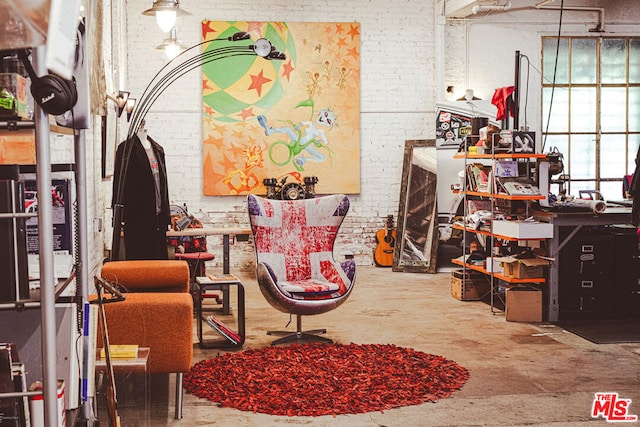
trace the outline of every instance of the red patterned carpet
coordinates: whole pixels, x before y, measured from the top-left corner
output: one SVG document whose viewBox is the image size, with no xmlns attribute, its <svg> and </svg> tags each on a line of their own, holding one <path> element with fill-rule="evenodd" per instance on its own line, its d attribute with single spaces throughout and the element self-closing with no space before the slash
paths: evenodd
<svg viewBox="0 0 640 427">
<path fill-rule="evenodd" d="M 312 343 L 244 350 L 238 353 L 226 353 L 212 359 L 198 362 L 184 378 L 184 386 L 188 393 L 207 399 L 224 407 L 231 407 L 241 410 L 277 415 L 294 416 L 315 416 L 362 413 L 436 401 L 449 396 L 464 385 L 469 376 L 468 370 L 454 362 L 442 357 L 392 345 L 370 344 L 331 344 Z"/>
</svg>

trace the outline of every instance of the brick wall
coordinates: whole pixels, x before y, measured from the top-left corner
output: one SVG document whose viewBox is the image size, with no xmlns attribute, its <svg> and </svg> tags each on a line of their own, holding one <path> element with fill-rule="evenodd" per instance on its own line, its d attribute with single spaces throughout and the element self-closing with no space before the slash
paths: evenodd
<svg viewBox="0 0 640 427">
<path fill-rule="evenodd" d="M 387 214 L 397 215 L 404 141 L 408 139 L 430 138 L 434 136 L 434 82 L 435 78 L 434 27 L 434 7 L 431 1 L 352 0 L 348 2 L 328 0 L 312 2 L 299 0 L 279 1 L 258 0 L 254 1 L 224 0 L 213 2 L 185 0 L 180 5 L 193 16 L 178 18 L 178 35 L 188 47 L 201 41 L 201 20 L 298 21 L 360 22 L 361 28 L 361 194 L 351 195 L 352 206 L 336 245 L 336 254 L 352 253 L 360 265 L 372 265 L 372 254 L 375 247 L 375 231 L 383 227 Z M 146 118 L 149 135 L 159 141 L 166 150 L 171 202 L 178 204 L 186 203 L 192 213 L 211 226 L 248 226 L 245 197 L 206 197 L 202 195 L 201 94 L 199 71 L 194 71 L 174 83 L 158 100 Z M 128 20 L 128 89 L 135 95 L 139 95 L 158 69 L 165 64 L 163 53 L 155 48 L 165 36 L 156 26 L 154 19 L 140 14 L 152 4 L 147 0 L 129 0 L 127 4 Z M 253 258 L 250 245 L 242 243 L 232 247 L 232 264 L 236 267 L 251 266 Z M 220 241 L 214 237 L 209 240 L 209 249 L 217 255 L 214 265 L 221 264 Z"/>
</svg>

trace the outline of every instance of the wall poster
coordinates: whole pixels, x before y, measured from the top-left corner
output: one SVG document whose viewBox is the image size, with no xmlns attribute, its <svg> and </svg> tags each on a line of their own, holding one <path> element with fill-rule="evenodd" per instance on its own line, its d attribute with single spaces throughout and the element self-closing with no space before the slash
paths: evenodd
<svg viewBox="0 0 640 427">
<path fill-rule="evenodd" d="M 238 44 L 252 45 L 259 38 L 267 38 L 275 48 L 287 55 L 285 60 L 270 60 L 251 55 L 233 56 L 203 64 L 203 157 L 204 195 L 265 194 L 264 178 L 275 178 L 280 182 L 303 182 L 305 177 L 318 177 L 315 191 L 319 194 L 340 193 L 355 194 L 360 192 L 360 23 L 312 23 L 203 21 L 202 30 L 205 52 Z M 240 31 L 249 32 L 251 39 L 231 41 L 230 36 Z"/>
</svg>

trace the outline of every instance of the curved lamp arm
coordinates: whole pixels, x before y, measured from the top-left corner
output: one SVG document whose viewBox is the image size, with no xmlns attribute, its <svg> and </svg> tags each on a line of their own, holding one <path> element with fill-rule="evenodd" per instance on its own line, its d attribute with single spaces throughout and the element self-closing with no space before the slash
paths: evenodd
<svg viewBox="0 0 640 427">
<path fill-rule="evenodd" d="M 111 252 L 111 260 L 118 260 L 120 256 L 120 238 L 124 205 L 124 190 L 130 155 L 132 151 L 134 136 L 144 121 L 149 110 L 161 94 L 172 84 L 187 73 L 207 63 L 237 56 L 258 56 L 270 60 L 286 60 L 286 55 L 275 48 L 269 40 L 262 38 L 257 40 L 253 43 L 221 47 L 193 54 L 194 50 L 208 43 L 221 41 L 238 42 L 250 40 L 250 34 L 246 32 L 238 32 L 229 37 L 204 41 L 188 48 L 162 67 L 151 80 L 143 92 L 131 115 L 131 120 L 125 143 L 122 165 L 118 177 L 118 185 L 113 196 L 113 228 Z"/>
</svg>

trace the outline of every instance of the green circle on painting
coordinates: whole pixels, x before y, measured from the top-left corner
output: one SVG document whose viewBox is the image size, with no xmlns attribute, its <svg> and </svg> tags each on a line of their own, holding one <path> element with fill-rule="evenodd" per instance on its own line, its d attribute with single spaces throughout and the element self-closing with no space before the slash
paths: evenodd
<svg viewBox="0 0 640 427">
<path fill-rule="evenodd" d="M 257 37 L 252 33 L 252 39 L 233 42 L 225 40 L 240 31 L 247 31 L 247 23 L 226 22 L 224 28 L 217 28 L 217 38 L 223 41 L 213 41 L 206 46 L 203 53 L 205 57 L 209 54 L 222 58 L 203 64 L 203 103 L 210 108 L 212 118 L 219 121 L 230 122 L 242 121 L 245 117 L 263 114 L 276 104 L 285 93 L 292 75 L 287 70 L 295 69 L 296 59 L 295 44 L 286 23 L 266 23 L 261 26 L 263 34 L 259 35 L 270 41 L 275 48 L 286 55 L 286 60 L 270 60 L 254 55 L 251 46 Z M 246 46 L 248 55 L 236 54 L 238 46 Z M 229 56 L 224 52 L 228 49 L 233 49 Z"/>
</svg>

